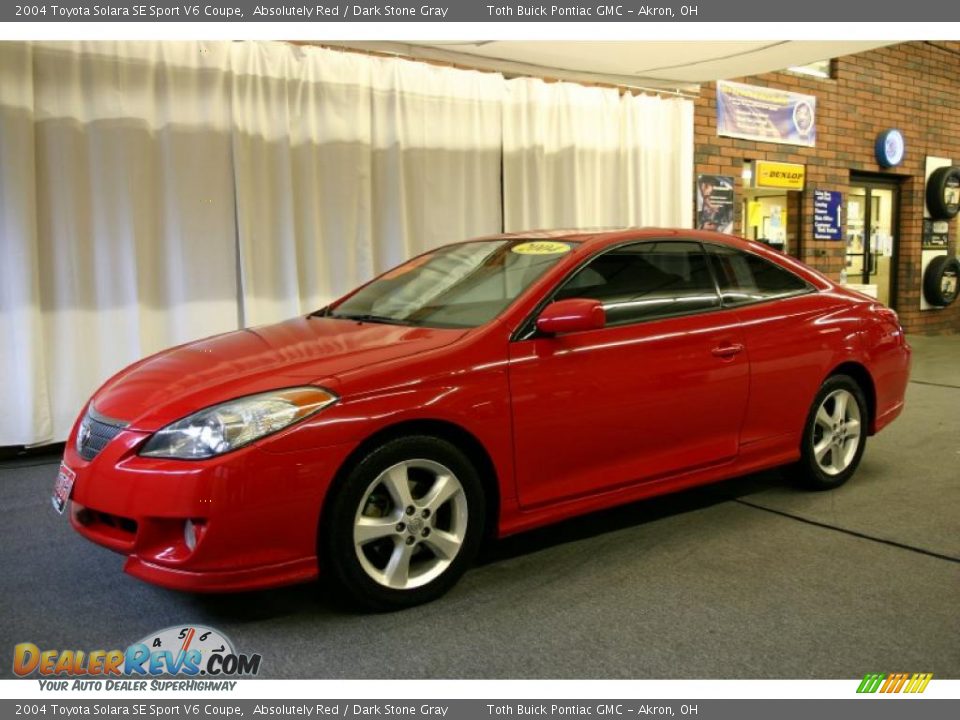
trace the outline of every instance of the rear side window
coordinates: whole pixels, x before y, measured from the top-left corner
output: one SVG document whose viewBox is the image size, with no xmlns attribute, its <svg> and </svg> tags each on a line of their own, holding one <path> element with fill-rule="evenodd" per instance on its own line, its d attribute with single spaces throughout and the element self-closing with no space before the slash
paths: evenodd
<svg viewBox="0 0 960 720">
<path fill-rule="evenodd" d="M 708 245 L 707 249 L 713 265 L 724 306 L 734 306 L 766 300 L 806 293 L 811 290 L 810 286 L 802 279 L 772 262 L 755 255 L 724 246 Z"/>
<path fill-rule="evenodd" d="M 719 308 L 720 302 L 710 272 L 706 255 L 698 242 L 664 241 L 660 242 L 646 242 L 620 247 L 600 255 L 575 273 L 557 292 L 554 299 L 585 298 L 600 300 L 604 305 L 608 325 L 619 325 Z"/>
</svg>

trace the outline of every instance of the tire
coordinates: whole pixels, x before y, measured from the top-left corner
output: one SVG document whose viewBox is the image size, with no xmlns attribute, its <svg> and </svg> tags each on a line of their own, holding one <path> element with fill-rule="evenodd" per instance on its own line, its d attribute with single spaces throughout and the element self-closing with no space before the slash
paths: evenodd
<svg viewBox="0 0 960 720">
<path fill-rule="evenodd" d="M 953 219 L 960 211 L 960 203 L 954 202 L 948 204 L 945 200 L 945 192 L 948 187 L 956 187 L 960 182 L 960 167 L 956 166 L 938 168 L 932 172 L 927 182 L 926 193 L 927 208 L 934 219 Z"/>
<path fill-rule="evenodd" d="M 955 278 L 960 276 L 960 261 L 957 257 L 946 255 L 939 255 L 931 260 L 924 273 L 922 286 L 924 297 L 932 306 L 945 307 L 951 304 L 957 297 L 956 289 L 951 293 L 944 293 L 943 280 L 945 275 L 951 275 Z"/>
<path fill-rule="evenodd" d="M 483 538 L 485 507 L 483 487 L 476 469 L 466 455 L 449 441 L 430 436 L 410 436 L 389 440 L 358 461 L 335 487 L 322 521 L 320 554 L 324 567 L 335 587 L 356 604 L 373 611 L 397 610 L 433 601 L 447 592 L 474 561 Z"/>
<path fill-rule="evenodd" d="M 790 468 L 790 474 L 803 485 L 813 490 L 828 490 L 841 486 L 854 474 L 861 460 L 865 448 L 869 424 L 868 406 L 862 389 L 854 379 L 846 375 L 838 374 L 830 377 L 824 382 L 815 397 L 807 417 L 801 444 L 801 459 Z"/>
</svg>

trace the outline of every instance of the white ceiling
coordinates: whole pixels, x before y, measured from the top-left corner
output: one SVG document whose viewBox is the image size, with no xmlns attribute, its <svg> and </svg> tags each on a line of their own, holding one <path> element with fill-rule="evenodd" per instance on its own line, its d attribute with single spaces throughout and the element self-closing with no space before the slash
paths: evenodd
<svg viewBox="0 0 960 720">
<path fill-rule="evenodd" d="M 399 53 L 418 58 L 444 61 L 512 74 L 536 75 L 572 80 L 608 83 L 636 87 L 692 89 L 700 83 L 752 75 L 839 56 L 858 53 L 891 43 L 858 41 L 584 41 L 445 41 L 438 42 L 397 43 L 377 42 L 342 44 L 365 49 Z"/>
</svg>

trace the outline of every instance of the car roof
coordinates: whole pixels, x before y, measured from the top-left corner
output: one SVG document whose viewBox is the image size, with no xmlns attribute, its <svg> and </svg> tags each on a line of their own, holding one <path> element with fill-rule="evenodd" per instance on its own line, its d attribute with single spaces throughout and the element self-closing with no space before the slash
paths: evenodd
<svg viewBox="0 0 960 720">
<path fill-rule="evenodd" d="M 763 243 L 748 240 L 737 236 L 710 231 L 680 228 L 634 227 L 624 228 L 547 229 L 498 234 L 475 239 L 482 240 L 535 240 L 542 239 L 565 240 L 581 243 L 578 254 L 594 252 L 605 247 L 632 241 L 640 242 L 670 239 L 699 241 L 723 245 L 763 256 L 798 274 L 819 289 L 825 289 L 834 285 L 825 275 L 790 256 L 769 247 Z"/>
<path fill-rule="evenodd" d="M 736 236 L 711 231 L 677 228 L 640 227 L 621 228 L 542 229 L 496 234 L 477 239 L 492 240 L 500 239 L 505 240 L 542 239 L 566 240 L 580 242 L 590 246 L 597 247 L 633 240 L 642 241 L 672 238 L 689 239 L 725 245 L 742 249 L 756 248 L 759 244 Z"/>
</svg>

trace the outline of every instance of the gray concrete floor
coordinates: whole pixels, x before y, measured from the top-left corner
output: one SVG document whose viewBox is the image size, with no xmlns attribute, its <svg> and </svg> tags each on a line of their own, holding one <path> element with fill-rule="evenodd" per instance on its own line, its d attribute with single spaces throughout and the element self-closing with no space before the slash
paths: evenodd
<svg viewBox="0 0 960 720">
<path fill-rule="evenodd" d="M 318 585 L 227 596 L 185 595 L 147 586 L 121 573 L 121 558 L 79 539 L 48 505 L 58 459 L 42 457 L 0 464 L 0 522 L 4 563 L 0 579 L 0 652 L 11 652 L 14 642 L 30 641 L 47 648 L 97 649 L 123 646 L 155 630 L 179 623 L 205 623 L 226 632 L 242 652 L 262 652 L 264 677 L 567 678 L 856 678 L 867 672 L 932 672 L 938 677 L 960 678 L 960 472 L 960 335 L 956 336 L 911 339 L 917 355 L 905 413 L 896 423 L 869 442 L 861 469 L 849 484 L 830 493 L 808 493 L 791 487 L 774 471 L 600 513 L 499 542 L 447 597 L 433 604 L 400 613 L 370 616 L 343 609 Z M 0 663 L 2 677 L 11 674 L 9 661 Z"/>
</svg>

